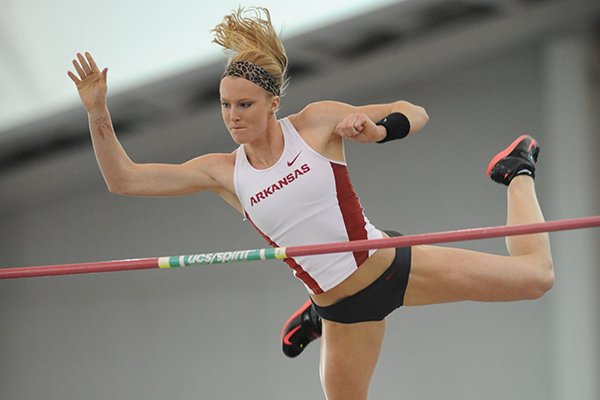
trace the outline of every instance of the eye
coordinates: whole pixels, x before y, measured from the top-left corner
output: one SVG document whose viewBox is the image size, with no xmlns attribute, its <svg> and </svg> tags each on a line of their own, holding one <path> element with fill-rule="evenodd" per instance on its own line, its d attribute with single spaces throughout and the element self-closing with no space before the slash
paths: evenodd
<svg viewBox="0 0 600 400">
<path fill-rule="evenodd" d="M 230 106 L 230 104 L 226 102 L 221 102 L 221 106 L 224 108 L 229 108 Z"/>
<path fill-rule="evenodd" d="M 248 108 L 253 104 L 250 102 L 244 102 L 239 105 L 243 108 Z"/>
</svg>

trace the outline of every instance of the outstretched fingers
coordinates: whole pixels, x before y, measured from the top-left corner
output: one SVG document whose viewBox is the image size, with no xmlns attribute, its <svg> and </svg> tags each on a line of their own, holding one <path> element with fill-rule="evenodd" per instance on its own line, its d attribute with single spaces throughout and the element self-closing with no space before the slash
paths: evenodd
<svg viewBox="0 0 600 400">
<path fill-rule="evenodd" d="M 75 69 L 77 73 L 80 80 L 81 80 L 85 79 L 87 75 L 86 74 L 84 70 L 78 61 L 74 59 L 72 62 Z"/>
<path fill-rule="evenodd" d="M 82 68 L 86 75 L 90 75 L 93 73 L 89 64 L 85 57 L 80 53 L 79 54 L 78 52 L 77 57 Z"/>
<path fill-rule="evenodd" d="M 73 72 L 69 71 L 67 73 L 70 78 L 75 84 L 75 85 L 79 85 L 81 82 L 81 81 Z"/>
<path fill-rule="evenodd" d="M 96 73 L 100 72 L 100 71 L 95 61 L 89 52 L 86 52 L 85 54 L 85 58 L 86 58 L 88 62 L 92 72 Z"/>
<path fill-rule="evenodd" d="M 71 71 L 68 71 L 68 75 L 75 84 L 78 85 L 85 79 L 89 76 L 94 74 L 101 73 L 93 57 L 89 52 L 85 52 L 85 56 L 80 53 L 77 53 L 76 58 L 72 62 L 75 69 L 77 75 Z M 107 68 L 101 72 L 104 77 L 106 77 Z"/>
</svg>

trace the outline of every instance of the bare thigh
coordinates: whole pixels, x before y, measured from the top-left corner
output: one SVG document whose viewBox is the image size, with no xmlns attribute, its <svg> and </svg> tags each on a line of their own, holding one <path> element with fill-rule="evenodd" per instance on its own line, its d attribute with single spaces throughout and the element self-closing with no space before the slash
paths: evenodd
<svg viewBox="0 0 600 400">
<path fill-rule="evenodd" d="M 342 324 L 323 320 L 323 335 L 321 339 L 321 381 L 327 400 L 362 400 L 367 399 L 369 385 L 380 354 L 385 332 L 385 321 L 366 322 L 351 324 Z"/>
<path fill-rule="evenodd" d="M 551 259 L 539 254 L 530 254 L 515 256 L 504 256 L 448 247 L 428 246 L 413 246 L 412 251 L 411 271 L 404 301 L 404 305 L 424 305 L 468 300 L 481 301 L 508 301 L 538 298 L 552 287 L 554 277 Z"/>
</svg>

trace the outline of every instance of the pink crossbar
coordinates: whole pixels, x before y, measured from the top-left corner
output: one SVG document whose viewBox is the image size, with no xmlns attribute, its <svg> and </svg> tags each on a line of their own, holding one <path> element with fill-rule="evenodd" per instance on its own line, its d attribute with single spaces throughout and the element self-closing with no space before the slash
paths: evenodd
<svg viewBox="0 0 600 400">
<path fill-rule="evenodd" d="M 380 239 L 298 246 L 290 246 L 283 248 L 287 257 L 305 256 L 330 253 L 363 251 L 372 249 L 406 247 L 417 245 L 455 242 L 509 236 L 589 228 L 600 226 L 600 216 L 586 217 L 551 221 L 529 224 L 475 228 L 441 232 L 420 234 Z M 0 268 L 0 279 L 6 279 L 62 275 L 94 273 L 159 268 L 159 258 L 134 259 L 54 265 L 5 268 Z"/>
</svg>

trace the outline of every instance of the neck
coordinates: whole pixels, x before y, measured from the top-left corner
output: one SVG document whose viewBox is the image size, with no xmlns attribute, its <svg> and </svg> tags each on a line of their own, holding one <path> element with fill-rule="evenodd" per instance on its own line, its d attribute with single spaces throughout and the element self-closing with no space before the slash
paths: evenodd
<svg viewBox="0 0 600 400">
<path fill-rule="evenodd" d="M 259 169 L 263 169 L 268 168 L 276 163 L 282 155 L 284 148 L 284 141 L 283 134 L 275 116 L 273 114 L 269 119 L 267 126 L 266 133 L 259 139 L 244 145 L 244 149 L 247 156 L 248 160 L 253 167 Z"/>
</svg>

